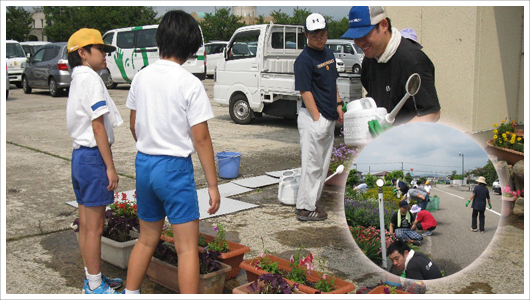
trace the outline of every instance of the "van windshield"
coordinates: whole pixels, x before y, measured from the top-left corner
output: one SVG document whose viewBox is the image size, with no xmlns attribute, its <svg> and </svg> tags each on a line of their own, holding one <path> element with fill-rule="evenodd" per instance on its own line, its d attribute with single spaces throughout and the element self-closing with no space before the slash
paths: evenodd
<svg viewBox="0 0 530 300">
<path fill-rule="evenodd" d="M 24 52 L 20 44 L 16 43 L 6 43 L 6 58 L 22 57 L 26 57 L 25 56 Z"/>
<path fill-rule="evenodd" d="M 357 53 L 361 54 L 365 54 L 364 53 L 360 47 L 355 44 L 352 45 L 355 47 L 355 48 L 357 52 Z"/>
</svg>

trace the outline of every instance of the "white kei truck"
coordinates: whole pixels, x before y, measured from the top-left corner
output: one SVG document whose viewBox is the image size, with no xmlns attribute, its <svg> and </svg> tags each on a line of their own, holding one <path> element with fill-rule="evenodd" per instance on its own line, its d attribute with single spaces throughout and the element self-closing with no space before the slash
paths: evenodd
<svg viewBox="0 0 530 300">
<path fill-rule="evenodd" d="M 250 124 L 255 117 L 259 117 L 263 114 L 291 119 L 295 119 L 302 104 L 302 99 L 299 92 L 295 91 L 294 76 L 294 62 L 308 42 L 303 32 L 303 26 L 271 24 L 252 25 L 241 27 L 235 31 L 224 51 L 224 57 L 218 62 L 214 75 L 214 102 L 222 106 L 228 106 L 231 118 L 236 124 Z M 342 73 L 337 81 L 341 98 L 345 103 L 362 97 L 362 89 L 359 75 Z"/>
</svg>

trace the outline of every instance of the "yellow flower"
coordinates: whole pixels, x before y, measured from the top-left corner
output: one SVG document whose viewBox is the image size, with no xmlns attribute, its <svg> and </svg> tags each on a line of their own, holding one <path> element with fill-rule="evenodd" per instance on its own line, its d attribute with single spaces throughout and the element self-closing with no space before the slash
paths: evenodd
<svg viewBox="0 0 530 300">
<path fill-rule="evenodd" d="M 499 133 L 498 132 L 498 130 L 496 129 L 492 132 L 495 134 Z"/>
<path fill-rule="evenodd" d="M 507 136 L 506 133 L 503 133 L 502 136 L 504 138 L 508 137 Z"/>
<path fill-rule="evenodd" d="M 519 137 L 518 136 L 517 141 L 521 141 L 521 137 Z"/>
<path fill-rule="evenodd" d="M 506 122 L 504 120 L 500 122 L 503 124 Z"/>
<path fill-rule="evenodd" d="M 513 144 L 515 143 L 515 140 L 511 140 L 510 143 Z"/>
<path fill-rule="evenodd" d="M 493 139 L 497 139 L 498 137 L 499 136 L 495 135 L 494 134 Z"/>
<path fill-rule="evenodd" d="M 498 127 L 498 124 L 496 123 L 493 124 L 494 127 Z"/>
</svg>

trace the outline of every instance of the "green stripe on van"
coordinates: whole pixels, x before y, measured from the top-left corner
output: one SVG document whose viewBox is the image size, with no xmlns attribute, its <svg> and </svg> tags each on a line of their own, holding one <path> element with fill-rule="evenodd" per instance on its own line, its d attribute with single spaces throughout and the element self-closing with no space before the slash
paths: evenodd
<svg viewBox="0 0 530 300">
<path fill-rule="evenodd" d="M 149 65 L 148 57 L 147 56 L 147 52 L 142 52 L 142 57 L 144 65 L 144 67 Z M 146 48 L 140 48 L 140 50 L 146 50 Z"/>
<path fill-rule="evenodd" d="M 204 55 L 198 55 L 197 58 L 197 60 L 205 60 L 205 59 Z"/>
<path fill-rule="evenodd" d="M 143 29 L 143 26 L 137 26 L 139 27 L 135 27 L 130 30 L 134 31 L 141 30 Z"/>
</svg>

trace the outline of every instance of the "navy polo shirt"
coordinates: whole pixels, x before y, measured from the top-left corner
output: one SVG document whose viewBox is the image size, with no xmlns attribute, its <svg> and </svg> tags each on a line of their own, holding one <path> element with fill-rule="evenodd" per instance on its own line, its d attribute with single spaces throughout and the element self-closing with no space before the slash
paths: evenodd
<svg viewBox="0 0 530 300">
<path fill-rule="evenodd" d="M 300 91 L 310 91 L 313 95 L 317 107 L 322 116 L 329 120 L 338 120 L 337 105 L 337 81 L 338 75 L 335 58 L 333 53 L 330 49 L 326 47 L 322 50 L 317 50 L 306 46 L 296 60 L 294 65 L 295 81 L 295 90 Z M 302 107 L 305 107 L 305 103 L 302 103 Z"/>
</svg>

